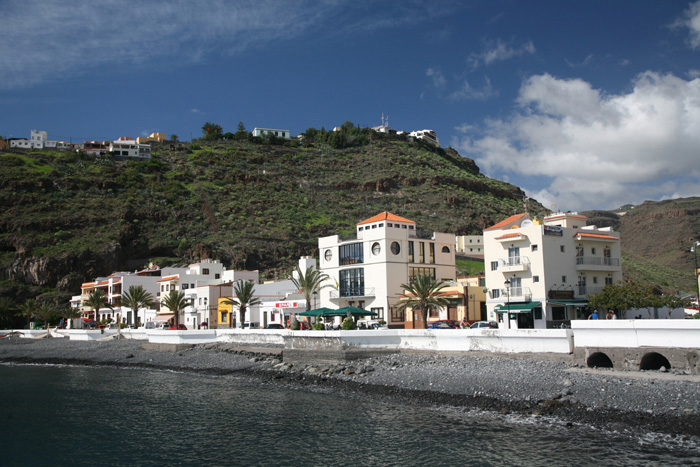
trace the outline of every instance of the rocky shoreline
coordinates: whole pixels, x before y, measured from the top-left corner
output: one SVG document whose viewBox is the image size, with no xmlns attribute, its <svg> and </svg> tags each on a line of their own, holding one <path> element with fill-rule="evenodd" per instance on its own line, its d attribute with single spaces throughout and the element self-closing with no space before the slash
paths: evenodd
<svg viewBox="0 0 700 467">
<path fill-rule="evenodd" d="M 571 362 L 539 356 L 515 356 L 474 353 L 455 355 L 416 353 L 401 353 L 336 364 L 286 363 L 281 360 L 281 349 L 272 347 L 255 351 L 228 344 L 212 343 L 175 351 L 144 349 L 143 342 L 129 339 L 84 342 L 61 339 L 32 339 L 2 338 L 0 342 L 0 362 L 24 364 L 63 364 L 149 368 L 215 374 L 241 374 L 297 385 L 315 385 L 338 391 L 358 391 L 375 398 L 395 398 L 408 403 L 440 404 L 536 417 L 555 416 L 568 423 L 583 423 L 614 430 L 641 430 L 679 436 L 700 437 L 700 376 L 656 372 L 634 372 L 585 369 Z"/>
</svg>

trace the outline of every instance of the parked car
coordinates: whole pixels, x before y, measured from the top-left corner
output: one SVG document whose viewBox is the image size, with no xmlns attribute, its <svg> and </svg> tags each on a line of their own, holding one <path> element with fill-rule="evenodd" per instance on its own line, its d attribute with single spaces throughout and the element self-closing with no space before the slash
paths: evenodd
<svg viewBox="0 0 700 467">
<path fill-rule="evenodd" d="M 183 323 L 182 325 L 181 323 L 177 325 L 177 328 L 175 325 L 171 325 L 169 328 L 169 330 L 187 330 L 187 328 Z"/>
<path fill-rule="evenodd" d="M 87 330 L 94 329 L 98 329 L 99 325 L 100 324 L 93 320 L 87 320 L 83 321 L 83 329 L 89 329 Z"/>
<path fill-rule="evenodd" d="M 450 320 L 438 320 L 440 321 L 429 322 L 427 325 L 427 329 L 459 329 L 459 325 L 454 323 Z"/>
<path fill-rule="evenodd" d="M 469 329 L 476 329 L 485 328 L 498 329 L 498 324 L 497 322 L 485 321 L 478 321 L 469 326 Z"/>
<path fill-rule="evenodd" d="M 276 323 L 271 323 L 267 325 L 266 324 L 265 329 L 284 329 L 284 326 L 280 324 Z"/>
</svg>

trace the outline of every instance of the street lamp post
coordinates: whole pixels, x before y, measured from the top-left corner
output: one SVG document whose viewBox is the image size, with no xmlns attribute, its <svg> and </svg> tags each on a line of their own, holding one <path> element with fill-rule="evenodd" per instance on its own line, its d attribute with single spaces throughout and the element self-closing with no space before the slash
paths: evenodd
<svg viewBox="0 0 700 467">
<path fill-rule="evenodd" d="M 696 241 L 694 246 L 691 247 L 691 250 L 694 254 L 694 264 L 695 268 L 694 270 L 694 274 L 696 289 L 696 299 L 698 303 L 698 308 L 700 312 L 700 281 L 698 277 L 698 272 L 697 251 L 697 247 L 700 246 L 700 241 Z"/>
<path fill-rule="evenodd" d="M 508 329 L 510 329 L 510 305 L 509 301 L 510 295 L 510 288 L 511 282 L 508 278 L 504 283 L 505 288 L 507 297 L 507 315 L 506 313 L 508 325 Z"/>
</svg>

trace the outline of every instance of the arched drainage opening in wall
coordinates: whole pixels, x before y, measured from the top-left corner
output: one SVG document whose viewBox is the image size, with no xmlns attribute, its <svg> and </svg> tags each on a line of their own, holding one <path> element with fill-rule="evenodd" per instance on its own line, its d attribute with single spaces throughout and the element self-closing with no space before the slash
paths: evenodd
<svg viewBox="0 0 700 467">
<path fill-rule="evenodd" d="M 589 356 L 587 360 L 587 367 L 592 368 L 613 368 L 613 363 L 609 357 L 605 354 L 600 352 L 596 352 Z"/>
<path fill-rule="evenodd" d="M 670 370 L 671 366 L 668 360 L 662 355 L 656 352 L 652 352 L 645 355 L 642 359 L 640 365 L 640 370 L 658 370 L 662 367 L 666 367 L 666 370 Z"/>
</svg>

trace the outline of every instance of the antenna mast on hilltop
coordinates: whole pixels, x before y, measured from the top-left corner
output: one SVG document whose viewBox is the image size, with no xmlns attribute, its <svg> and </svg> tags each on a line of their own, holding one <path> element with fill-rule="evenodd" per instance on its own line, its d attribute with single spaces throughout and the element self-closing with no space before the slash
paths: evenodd
<svg viewBox="0 0 700 467">
<path fill-rule="evenodd" d="M 389 127 L 389 117 L 384 115 L 382 112 L 382 127 L 384 127 L 385 131 L 388 131 Z"/>
</svg>

